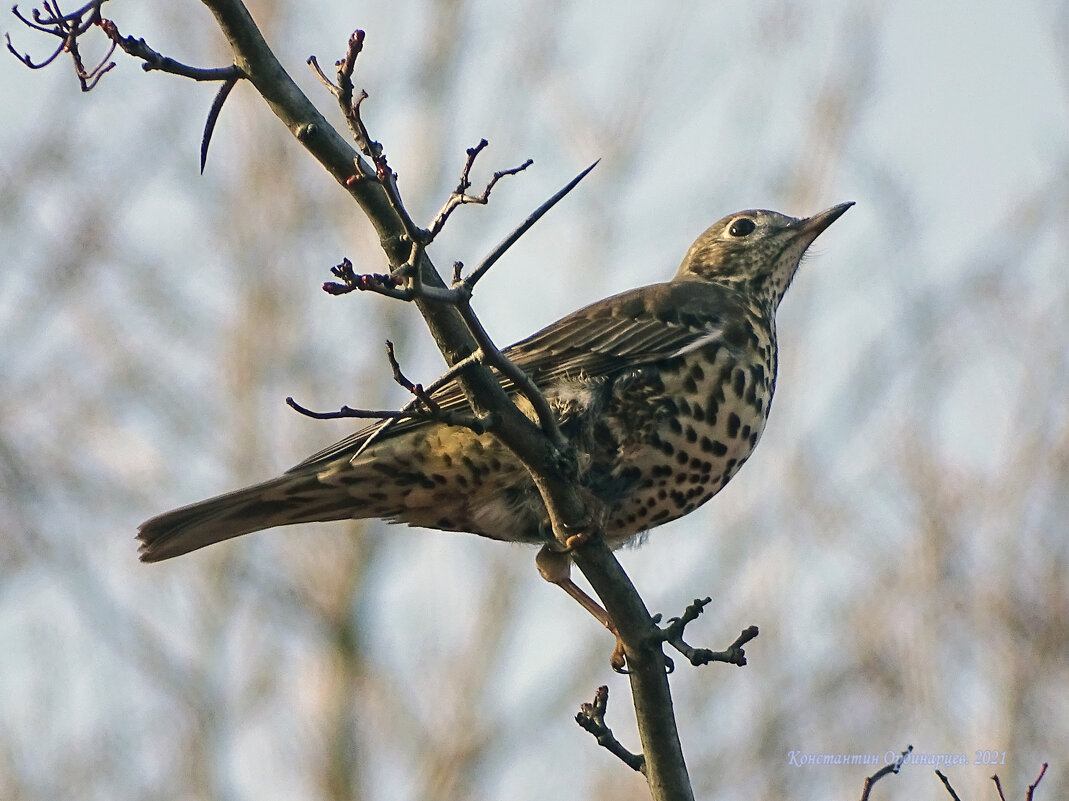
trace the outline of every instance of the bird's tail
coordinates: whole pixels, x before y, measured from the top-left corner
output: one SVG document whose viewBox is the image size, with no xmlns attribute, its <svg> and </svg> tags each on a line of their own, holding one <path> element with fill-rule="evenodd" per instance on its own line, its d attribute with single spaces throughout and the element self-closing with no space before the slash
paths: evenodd
<svg viewBox="0 0 1069 801">
<path fill-rule="evenodd" d="M 277 478 L 164 513 L 145 522 L 139 527 L 140 559 L 145 562 L 155 562 L 171 558 L 237 536 L 276 526 L 344 519 L 354 516 L 354 499 L 324 484 L 315 472 L 285 474 Z"/>
</svg>

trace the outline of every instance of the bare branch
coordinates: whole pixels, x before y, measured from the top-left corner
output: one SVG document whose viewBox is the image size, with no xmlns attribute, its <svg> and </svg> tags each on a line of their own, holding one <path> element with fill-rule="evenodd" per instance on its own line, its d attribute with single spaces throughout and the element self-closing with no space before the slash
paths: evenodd
<svg viewBox="0 0 1069 801">
<path fill-rule="evenodd" d="M 996 774 L 991 777 L 991 778 L 995 785 L 997 790 L 1000 801 L 1006 801 L 1006 799 L 1002 789 L 1000 780 L 999 776 Z"/>
<path fill-rule="evenodd" d="M 591 164 L 564 187 L 540 206 L 519 226 L 502 241 L 476 268 L 465 280 L 465 285 L 470 291 L 478 281 L 503 254 L 547 212 L 573 189 L 577 184 L 598 165 L 600 159 Z"/>
<path fill-rule="evenodd" d="M 162 54 L 148 46 L 144 38 L 125 37 L 121 35 L 115 23 L 108 19 L 101 19 L 99 25 L 112 42 L 129 55 L 142 61 L 142 69 L 147 72 L 159 71 L 198 81 L 214 81 L 235 82 L 245 76 L 235 64 L 218 68 L 202 68 L 186 65 Z"/>
<path fill-rule="evenodd" d="M 430 397 L 421 384 L 413 383 L 404 375 L 396 358 L 393 343 L 387 339 L 386 344 L 387 356 L 391 366 L 395 382 L 411 393 L 419 403 L 423 404 L 429 413 L 433 416 L 441 415 L 441 410 L 437 403 Z"/>
<path fill-rule="evenodd" d="M 662 640 L 674 648 L 690 661 L 693 666 L 700 666 L 714 662 L 721 662 L 744 667 L 747 663 L 743 646 L 758 636 L 759 630 L 755 625 L 743 630 L 740 635 L 726 650 L 718 652 L 703 648 L 695 648 L 686 643 L 682 638 L 685 627 L 698 618 L 706 606 L 711 602 L 711 598 L 697 599 L 689 605 L 682 616 L 670 619 L 667 626 L 660 630 Z M 654 615 L 654 623 L 659 622 L 660 615 Z"/>
<path fill-rule="evenodd" d="M 635 754 L 626 749 L 615 737 L 610 728 L 605 724 L 604 717 L 607 709 L 608 687 L 603 685 L 597 688 L 593 703 L 583 703 L 575 717 L 576 722 L 585 730 L 593 735 L 601 746 L 617 757 L 633 770 L 646 774 L 646 762 L 643 754 Z"/>
<path fill-rule="evenodd" d="M 1035 780 L 1029 787 L 1026 794 L 1026 801 L 1033 801 L 1034 791 L 1043 778 L 1048 768 L 1048 763 L 1044 762 L 1040 772 Z"/>
<path fill-rule="evenodd" d="M 526 169 L 534 163 L 532 159 L 528 159 L 517 167 L 495 172 L 481 194 L 476 196 L 468 195 L 467 191 L 471 185 L 469 175 L 475 160 L 479 153 L 488 146 L 488 141 L 483 139 L 474 147 L 466 150 L 467 158 L 457 187 L 443 206 L 428 228 L 428 234 L 429 240 L 433 240 L 441 231 L 452 212 L 461 205 L 473 203 L 483 205 L 488 203 L 490 193 L 498 181 L 503 177 L 517 174 Z"/>
<path fill-rule="evenodd" d="M 866 778 L 861 796 L 859 801 L 868 801 L 871 791 L 872 786 L 881 779 L 890 774 L 898 774 L 908 756 L 913 751 L 913 746 L 909 745 L 896 762 L 891 765 L 886 766 L 870 776 Z"/>
<path fill-rule="evenodd" d="M 332 282 L 325 282 L 322 286 L 322 290 L 332 295 L 341 295 L 356 291 L 369 291 L 384 295 L 401 300 L 412 300 L 413 296 L 410 291 L 399 288 L 404 278 L 396 271 L 392 274 L 379 274 L 375 273 L 363 274 L 356 274 L 349 258 L 344 258 L 342 262 L 331 268 L 332 274 L 341 279 L 342 283 Z"/>
<path fill-rule="evenodd" d="M 953 801 L 961 801 L 961 800 L 951 785 L 947 776 L 937 769 L 936 769 L 935 773 L 941 780 Z"/>
<path fill-rule="evenodd" d="M 87 92 L 93 89 L 102 77 L 116 65 L 108 60 L 115 49 L 114 43 L 96 66 L 87 70 L 81 58 L 78 40 L 92 26 L 101 23 L 100 8 L 105 0 L 94 0 L 74 12 L 62 13 L 57 0 L 44 0 L 42 9 L 34 9 L 31 20 L 26 18 L 15 5 L 12 9 L 13 14 L 24 24 L 34 30 L 54 36 L 62 41 L 52 54 L 41 62 L 35 62 L 26 54 L 21 54 L 14 48 L 9 36 L 5 34 L 7 49 L 26 66 L 32 69 L 39 69 L 49 65 L 64 51 L 70 54 L 82 91 Z"/>
</svg>

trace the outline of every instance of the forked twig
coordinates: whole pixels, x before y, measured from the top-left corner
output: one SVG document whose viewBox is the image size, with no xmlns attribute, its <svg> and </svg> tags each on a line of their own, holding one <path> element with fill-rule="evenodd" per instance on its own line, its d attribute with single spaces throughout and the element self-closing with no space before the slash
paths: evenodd
<svg viewBox="0 0 1069 801">
<path fill-rule="evenodd" d="M 597 688 L 593 703 L 583 703 L 575 717 L 576 722 L 585 730 L 593 735 L 601 746 L 617 757 L 632 769 L 645 775 L 646 771 L 645 757 L 641 754 L 634 754 L 627 749 L 616 739 L 611 730 L 605 723 L 604 719 L 607 708 L 608 688 L 604 685 Z"/>
</svg>

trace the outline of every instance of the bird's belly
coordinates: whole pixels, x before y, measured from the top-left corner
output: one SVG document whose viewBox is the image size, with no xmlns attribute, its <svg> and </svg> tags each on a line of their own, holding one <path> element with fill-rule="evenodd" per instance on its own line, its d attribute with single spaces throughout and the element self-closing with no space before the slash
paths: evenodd
<svg viewBox="0 0 1069 801">
<path fill-rule="evenodd" d="M 764 428 L 773 387 L 771 369 L 759 360 L 741 360 L 727 353 L 698 353 L 659 373 L 656 391 L 646 398 L 646 414 L 636 413 L 620 436 L 616 474 L 621 492 L 612 500 L 605 533 L 610 540 L 622 541 L 655 526 L 687 514 L 714 496 L 735 474 L 752 453 Z"/>
</svg>

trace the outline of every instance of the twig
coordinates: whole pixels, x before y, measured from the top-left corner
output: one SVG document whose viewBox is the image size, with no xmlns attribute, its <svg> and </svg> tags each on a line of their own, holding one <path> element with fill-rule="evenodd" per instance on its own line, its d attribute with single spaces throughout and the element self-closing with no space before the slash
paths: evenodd
<svg viewBox="0 0 1069 801">
<path fill-rule="evenodd" d="M 96 66 L 89 70 L 85 68 L 79 48 L 78 39 L 95 24 L 101 23 L 100 8 L 105 0 L 93 0 L 75 11 L 64 14 L 59 7 L 58 0 L 43 0 L 42 9 L 33 9 L 32 21 L 24 16 L 15 5 L 11 10 L 18 20 L 31 29 L 57 37 L 62 41 L 53 53 L 42 61 L 35 63 L 28 54 L 19 53 L 12 44 L 9 35 L 5 34 L 7 49 L 27 67 L 33 69 L 40 69 L 50 64 L 63 52 L 68 52 L 71 56 L 79 83 L 83 92 L 91 91 L 105 74 L 116 66 L 109 60 L 115 48 L 114 42 Z"/>
<path fill-rule="evenodd" d="M 444 373 L 424 388 L 424 393 L 430 395 L 447 384 L 455 380 L 459 374 L 471 367 L 482 363 L 482 351 L 476 351 L 453 365 Z M 401 418 L 385 419 L 382 424 L 372 432 L 355 453 L 354 457 L 359 455 L 374 441 L 389 431 Z M 483 433 L 493 427 L 497 421 L 492 416 L 484 419 L 472 416 L 479 422 L 481 430 L 469 425 L 467 426 L 477 433 Z M 410 412 L 415 409 L 419 401 L 414 398 L 402 408 L 401 412 Z"/>
<path fill-rule="evenodd" d="M 1033 801 L 1034 792 L 1048 769 L 1048 763 L 1043 763 L 1041 770 L 1035 781 L 1028 788 L 1026 795 L 1026 801 Z"/>
<path fill-rule="evenodd" d="M 991 777 L 991 778 L 995 785 L 1000 799 L 1000 801 L 1006 801 L 1001 785 L 1001 783 L 998 775 L 996 774 Z"/>
<path fill-rule="evenodd" d="M 387 339 L 386 344 L 386 353 L 392 369 L 394 380 L 413 395 L 418 402 L 422 403 L 430 414 L 436 416 L 440 415 L 442 411 L 436 402 L 430 397 L 421 384 L 411 382 L 403 373 L 396 358 L 393 343 Z"/>
<path fill-rule="evenodd" d="M 319 420 L 344 419 L 369 419 L 395 423 L 399 421 L 413 419 L 439 422 L 447 425 L 467 428 L 478 434 L 486 433 L 487 422 L 470 414 L 439 410 L 433 413 L 422 409 L 410 408 L 399 410 L 380 410 L 358 409 L 344 405 L 336 411 L 318 412 L 307 408 L 298 403 L 290 396 L 284 399 L 289 406 L 302 415 Z M 353 456 L 358 455 L 366 448 L 367 443 L 363 443 Z"/>
<path fill-rule="evenodd" d="M 517 174 L 525 170 L 534 163 L 532 159 L 528 159 L 517 167 L 495 172 L 481 194 L 474 196 L 466 194 L 471 185 L 469 175 L 477 155 L 489 145 L 486 139 L 482 139 L 475 147 L 466 150 L 467 158 L 457 187 L 427 228 L 429 241 L 434 239 L 442 229 L 452 212 L 461 205 L 468 204 L 487 205 L 491 190 L 501 178 Z"/>
<path fill-rule="evenodd" d="M 284 400 L 289 406 L 304 416 L 320 420 L 356 418 L 360 419 L 397 420 L 427 417 L 427 412 L 418 410 L 379 410 L 357 409 L 344 405 L 336 411 L 324 412 L 318 412 L 307 408 L 298 403 L 291 397 L 288 397 Z"/>
<path fill-rule="evenodd" d="M 935 773 L 941 780 L 953 801 L 961 801 L 961 800 L 951 785 L 947 776 L 938 769 L 936 769 Z"/>
<path fill-rule="evenodd" d="M 890 774 L 898 774 L 905 760 L 912 751 L 914 746 L 909 745 L 894 764 L 885 766 L 875 773 L 866 778 L 861 796 L 859 801 L 868 801 L 872 786 L 881 779 Z"/>
<path fill-rule="evenodd" d="M 375 176 L 384 190 L 387 200 L 397 217 L 410 241 L 424 245 L 428 242 L 427 233 L 416 226 L 401 200 L 396 184 L 396 174 L 390 167 L 381 144 L 372 139 L 361 116 L 361 105 L 369 96 L 363 89 L 354 97 L 353 76 L 357 59 L 363 47 L 366 32 L 356 29 L 349 39 L 345 57 L 336 62 L 337 82 L 330 82 L 313 55 L 307 60 L 321 81 L 336 98 L 352 135 L 360 151 L 372 161 L 375 169 Z M 357 172 L 348 180 L 357 181 L 372 177 L 361 169 L 364 165 L 357 161 Z M 420 258 L 409 259 L 418 265 Z"/>
<path fill-rule="evenodd" d="M 465 299 L 457 304 L 460 313 L 483 354 L 483 363 L 493 367 L 512 382 L 532 406 L 543 432 L 557 448 L 563 452 L 567 451 L 568 444 L 559 427 L 556 416 L 542 392 L 529 376 L 498 349 L 475 314 L 470 304 L 470 299 Z"/>
<path fill-rule="evenodd" d="M 670 619 L 667 626 L 660 630 L 662 641 L 678 650 L 694 666 L 700 666 L 714 662 L 721 662 L 744 667 L 747 663 L 743 646 L 758 636 L 760 630 L 755 626 L 751 626 L 744 630 L 736 640 L 724 651 L 714 651 L 704 648 L 694 648 L 681 639 L 686 626 L 698 618 L 706 606 L 711 602 L 711 598 L 697 599 L 687 607 L 682 616 Z M 661 615 L 657 614 L 653 619 L 655 623 L 659 623 Z"/>
<path fill-rule="evenodd" d="M 213 68 L 201 68 L 184 64 L 162 54 L 148 46 L 144 38 L 125 37 L 121 35 L 115 23 L 108 19 L 101 19 L 99 23 L 101 28 L 110 40 L 127 54 L 142 61 L 142 69 L 146 72 L 159 71 L 198 81 L 217 81 L 230 82 L 245 77 L 242 71 L 234 64 L 225 67 Z"/>
<path fill-rule="evenodd" d="M 503 240 L 475 269 L 465 280 L 464 284 L 469 292 L 498 259 L 551 208 L 577 186 L 580 181 L 596 167 L 600 158 L 580 173 L 564 187 L 529 215 L 527 219 Z"/>
<path fill-rule="evenodd" d="M 620 759 L 629 767 L 645 775 L 646 771 L 645 758 L 642 754 L 635 754 L 626 749 L 615 737 L 609 727 L 605 724 L 604 719 L 607 707 L 608 689 L 605 685 L 599 687 L 596 691 L 593 703 L 583 703 L 575 717 L 576 722 L 595 737 L 598 744 Z"/>
<path fill-rule="evenodd" d="M 341 295 L 356 291 L 369 291 L 406 301 L 412 300 L 412 293 L 408 290 L 399 288 L 402 281 L 402 276 L 397 274 L 379 274 L 375 273 L 363 274 L 356 274 L 349 258 L 343 258 L 342 262 L 331 268 L 331 273 L 340 279 L 342 283 L 332 282 L 325 282 L 322 286 L 322 290 L 332 295 Z"/>
</svg>

